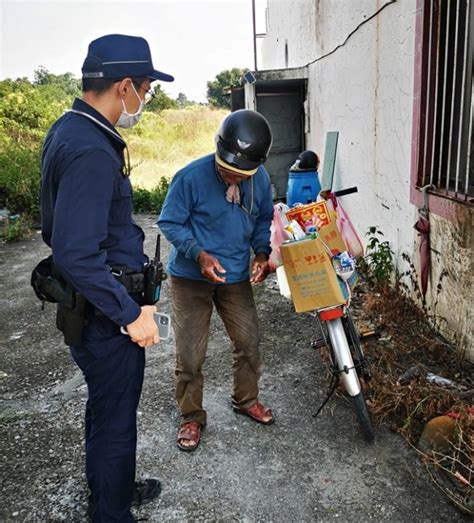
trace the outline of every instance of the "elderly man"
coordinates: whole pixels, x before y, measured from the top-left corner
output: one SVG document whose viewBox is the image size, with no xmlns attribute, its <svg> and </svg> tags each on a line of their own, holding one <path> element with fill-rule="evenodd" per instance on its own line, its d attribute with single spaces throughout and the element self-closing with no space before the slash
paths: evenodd
<svg viewBox="0 0 474 523">
<path fill-rule="evenodd" d="M 203 390 L 202 368 L 206 355 L 210 320 L 214 304 L 233 343 L 233 366 L 234 384 L 232 401 L 234 410 L 264 424 L 273 423 L 273 413 L 258 401 L 258 381 L 261 374 L 258 321 L 251 284 L 261 283 L 269 273 L 270 228 L 273 212 L 270 178 L 262 165 L 266 160 L 272 143 L 272 135 L 268 122 L 261 114 L 248 110 L 239 110 L 226 117 L 216 134 L 216 153 L 196 160 L 177 173 L 173 179 L 158 222 L 161 230 L 173 246 L 168 266 L 171 279 L 176 341 L 176 396 L 182 418 L 177 443 L 179 448 L 186 451 L 194 450 L 199 444 L 202 430 L 206 424 L 206 413 L 202 406 Z M 250 248 L 255 254 L 249 276 Z"/>
<path fill-rule="evenodd" d="M 71 109 L 54 123 L 47 136 L 43 150 L 41 206 L 43 239 L 52 249 L 55 271 L 86 301 L 85 314 L 73 319 L 80 334 L 77 342 L 70 342 L 72 356 L 84 374 L 88 389 L 86 412 L 86 476 L 91 493 L 88 514 L 93 522 L 135 522 L 130 510 L 131 505 L 149 501 L 159 495 L 160 485 L 154 478 L 135 484 L 136 440 L 136 412 L 142 388 L 145 358 L 144 349 L 160 341 L 153 315 L 157 308 L 143 301 L 143 272 L 148 260 L 143 251 L 144 233 L 132 220 L 132 189 L 129 178 L 129 162 L 123 157 L 127 145 L 114 127 L 132 127 L 140 117 L 152 80 L 173 81 L 172 77 L 154 69 L 148 44 L 143 38 L 121 35 L 107 35 L 91 42 L 83 67 L 83 97 L 75 100 Z M 66 323 L 67 311 L 63 317 L 59 307 L 58 324 L 68 338 Z M 129 337 L 121 334 L 120 327 L 126 327 Z"/>
</svg>

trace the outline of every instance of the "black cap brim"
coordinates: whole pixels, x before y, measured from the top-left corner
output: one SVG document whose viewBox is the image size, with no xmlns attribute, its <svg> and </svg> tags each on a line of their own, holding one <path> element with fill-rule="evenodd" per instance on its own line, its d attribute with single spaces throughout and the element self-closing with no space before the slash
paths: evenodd
<svg viewBox="0 0 474 523">
<path fill-rule="evenodd" d="M 155 70 L 154 70 L 152 74 L 147 75 L 148 77 L 149 78 L 155 80 L 159 80 L 167 82 L 172 82 L 174 81 L 174 77 L 165 73 Z"/>
</svg>

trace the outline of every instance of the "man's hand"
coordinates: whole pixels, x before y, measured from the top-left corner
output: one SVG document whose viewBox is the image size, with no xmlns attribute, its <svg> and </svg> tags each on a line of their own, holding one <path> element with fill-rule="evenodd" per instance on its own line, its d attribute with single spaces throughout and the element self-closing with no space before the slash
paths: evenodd
<svg viewBox="0 0 474 523">
<path fill-rule="evenodd" d="M 224 283 L 226 278 L 218 274 L 225 274 L 225 270 L 220 264 L 218 260 L 204 251 L 202 251 L 198 256 L 197 261 L 200 267 L 201 273 L 209 280 L 214 283 Z"/>
<path fill-rule="evenodd" d="M 141 314 L 135 321 L 126 326 L 127 331 L 132 341 L 136 343 L 143 348 L 149 347 L 159 342 L 160 338 L 159 337 L 158 328 L 154 319 L 154 313 L 157 312 L 157 308 L 153 305 L 146 305 L 141 307 Z"/>
<path fill-rule="evenodd" d="M 270 271 L 269 263 L 268 262 L 269 256 L 265 253 L 258 253 L 255 257 L 252 263 L 250 283 L 252 284 L 256 284 L 260 283 L 265 280 Z"/>
</svg>

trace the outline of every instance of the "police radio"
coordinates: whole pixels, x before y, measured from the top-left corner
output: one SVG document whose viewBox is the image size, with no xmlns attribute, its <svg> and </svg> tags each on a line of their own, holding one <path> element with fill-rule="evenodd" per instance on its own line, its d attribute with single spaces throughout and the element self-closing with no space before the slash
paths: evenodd
<svg viewBox="0 0 474 523">
<path fill-rule="evenodd" d="M 144 270 L 144 296 L 145 304 L 150 305 L 154 305 L 160 299 L 161 284 L 167 277 L 166 273 L 163 269 L 163 265 L 160 259 L 160 233 L 157 237 L 155 256 L 146 266 Z"/>
</svg>

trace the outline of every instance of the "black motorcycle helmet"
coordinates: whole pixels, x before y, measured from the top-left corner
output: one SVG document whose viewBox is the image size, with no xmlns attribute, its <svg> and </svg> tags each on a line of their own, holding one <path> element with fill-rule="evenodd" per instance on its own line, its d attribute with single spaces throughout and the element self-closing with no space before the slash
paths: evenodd
<svg viewBox="0 0 474 523">
<path fill-rule="evenodd" d="M 224 119 L 219 128 L 216 135 L 216 144 L 217 154 L 219 158 L 229 165 L 245 171 L 250 171 L 255 169 L 267 160 L 272 141 L 272 133 L 268 122 L 264 116 L 257 112 L 252 110 L 243 109 L 233 112 Z"/>
<path fill-rule="evenodd" d="M 319 159 L 318 155 L 314 152 L 310 150 L 306 150 L 301 153 L 298 158 L 299 160 L 298 168 L 302 170 L 317 170 L 319 166 Z"/>
</svg>

